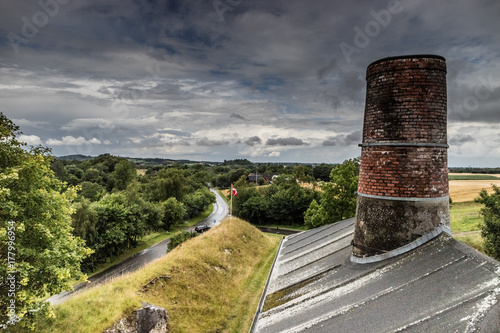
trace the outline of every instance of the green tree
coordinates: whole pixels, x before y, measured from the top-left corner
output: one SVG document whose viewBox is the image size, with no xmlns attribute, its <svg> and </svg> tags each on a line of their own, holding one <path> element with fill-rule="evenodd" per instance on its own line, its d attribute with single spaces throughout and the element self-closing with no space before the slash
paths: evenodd
<svg viewBox="0 0 500 333">
<path fill-rule="evenodd" d="M 54 172 L 56 177 L 61 181 L 65 181 L 66 179 L 66 174 L 65 167 L 63 161 L 59 160 L 60 159 L 53 158 L 53 159 L 51 162 L 51 168 Z"/>
<path fill-rule="evenodd" d="M 323 192 L 321 196 L 320 204 L 312 202 L 305 214 L 306 225 L 310 228 L 332 223 L 351 217 L 355 216 L 357 195 L 356 194 L 358 185 L 359 169 L 359 161 L 356 159 L 352 160 L 347 160 L 333 168 L 330 174 L 330 182 L 323 186 Z"/>
<path fill-rule="evenodd" d="M 96 183 L 91 182 L 87 181 L 83 181 L 80 186 L 81 186 L 81 189 L 79 193 L 82 196 L 92 201 L 97 201 L 101 199 L 106 193 L 106 189 L 102 186 Z"/>
<path fill-rule="evenodd" d="M 73 233 L 80 238 L 86 241 L 87 246 L 92 247 L 96 243 L 97 235 L 97 217 L 96 213 L 92 207 L 91 200 L 84 198 L 79 202 L 74 205 L 74 212 L 72 215 L 72 221 Z"/>
<path fill-rule="evenodd" d="M 105 176 L 103 171 L 98 169 L 94 167 L 90 167 L 83 173 L 82 180 L 103 185 Z"/>
<path fill-rule="evenodd" d="M 69 280 L 82 277 L 80 266 L 82 260 L 92 252 L 84 246 L 84 241 L 72 234 L 71 217 L 73 210 L 71 204 L 76 196 L 76 188 L 70 187 L 63 191 L 63 184 L 56 178 L 50 168 L 50 158 L 47 154 L 49 150 L 38 147 L 23 151 L 24 144 L 18 141 L 19 128 L 0 112 L 0 250 L 1 254 L 0 267 L 0 325 L 10 320 L 8 306 L 15 302 L 15 315 L 23 320 L 18 325 L 25 326 L 33 325 L 29 318 L 36 316 L 48 316 L 52 314 L 47 306 L 40 300 L 48 294 L 55 294 L 70 288 Z"/>
<path fill-rule="evenodd" d="M 314 228 L 327 224 L 326 218 L 326 214 L 323 209 L 322 206 L 320 206 L 316 200 L 313 200 L 310 205 L 304 216 L 304 223 L 307 228 L 310 229 Z"/>
<path fill-rule="evenodd" d="M 127 204 L 126 197 L 123 192 L 117 192 L 105 196 L 93 206 L 98 221 L 97 226 L 97 238 L 92 247 L 96 252 L 90 260 L 95 263 L 99 263 L 103 262 L 108 258 L 122 253 L 124 249 L 130 247 L 133 243 L 135 232 L 135 227 L 130 219 L 130 210 Z"/>
<path fill-rule="evenodd" d="M 66 178 L 65 181 L 70 185 L 75 186 L 79 184 L 80 183 L 84 173 L 80 168 L 74 165 L 69 165 L 65 167 Z"/>
<path fill-rule="evenodd" d="M 204 209 L 208 204 L 215 203 L 216 199 L 215 195 L 206 188 L 202 188 L 195 191 L 184 196 L 183 201 L 184 205 L 186 209 L 186 218 L 190 218 L 198 216 Z"/>
<path fill-rule="evenodd" d="M 122 160 L 116 164 L 111 176 L 114 183 L 114 187 L 120 190 L 125 190 L 130 183 L 136 178 L 137 174 L 136 170 L 133 164 L 126 160 Z"/>
<path fill-rule="evenodd" d="M 357 197 L 356 193 L 358 185 L 359 171 L 359 162 L 356 160 L 347 160 L 333 168 L 330 174 L 330 178 L 331 182 L 326 184 L 323 188 L 322 206 L 328 216 L 329 223 L 338 221 L 355 216 L 356 206 L 356 201 Z"/>
<path fill-rule="evenodd" d="M 481 214 L 483 217 L 484 222 L 481 227 L 481 234 L 484 240 L 484 251 L 490 256 L 500 260 L 500 187 L 493 185 L 494 192 L 490 195 L 484 188 L 480 193 L 480 197 L 474 200 L 484 205 L 481 209 Z"/>
<path fill-rule="evenodd" d="M 323 163 L 313 168 L 313 175 L 315 179 L 324 181 L 326 182 L 330 180 L 330 175 L 331 171 L 333 168 L 333 166 L 328 164 Z"/>
<path fill-rule="evenodd" d="M 242 205 L 239 211 L 239 216 L 248 221 L 254 224 L 262 225 L 269 221 L 268 213 L 269 211 L 269 207 L 268 202 L 264 196 L 253 196 L 246 200 Z"/>
<path fill-rule="evenodd" d="M 173 197 L 167 199 L 163 204 L 163 228 L 168 231 L 171 227 L 176 225 L 180 223 L 186 213 L 185 209 L 183 204 Z"/>
<path fill-rule="evenodd" d="M 152 201 L 161 202 L 165 201 L 171 197 L 175 197 L 179 201 L 181 201 L 184 195 L 188 192 L 188 188 L 186 187 L 187 179 L 184 171 L 179 169 L 173 168 L 161 169 L 150 183 L 149 187 L 150 187 L 149 191 L 150 195 Z"/>
</svg>

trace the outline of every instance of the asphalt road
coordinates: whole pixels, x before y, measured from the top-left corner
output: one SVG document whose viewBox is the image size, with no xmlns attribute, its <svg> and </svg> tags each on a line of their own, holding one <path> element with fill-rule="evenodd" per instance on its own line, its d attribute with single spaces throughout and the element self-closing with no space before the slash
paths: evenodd
<svg viewBox="0 0 500 333">
<path fill-rule="evenodd" d="M 190 230 L 194 230 L 195 227 L 201 225 L 208 225 L 209 227 L 213 227 L 218 224 L 228 215 L 229 211 L 229 206 L 225 201 L 215 190 L 211 189 L 211 192 L 216 195 L 216 202 L 214 205 L 212 213 L 206 218 L 201 221 L 195 226 L 187 229 Z"/>
<path fill-rule="evenodd" d="M 165 255 L 170 239 L 166 239 L 138 253 L 118 264 L 109 268 L 102 272 L 93 276 L 88 279 L 89 282 L 83 282 L 76 285 L 72 291 L 66 291 L 60 294 L 52 296 L 47 300 L 52 304 L 59 304 L 67 300 L 77 292 L 100 284 L 109 280 L 120 276 L 126 273 L 135 271 L 142 267 L 146 264 Z M 213 227 L 220 223 L 221 220 L 228 214 L 229 208 L 224 199 L 215 191 L 211 190 L 216 196 L 216 202 L 213 207 L 213 212 L 206 218 L 201 221 L 195 226 L 185 229 L 194 231 L 195 227 L 199 225 L 206 225 Z"/>
</svg>

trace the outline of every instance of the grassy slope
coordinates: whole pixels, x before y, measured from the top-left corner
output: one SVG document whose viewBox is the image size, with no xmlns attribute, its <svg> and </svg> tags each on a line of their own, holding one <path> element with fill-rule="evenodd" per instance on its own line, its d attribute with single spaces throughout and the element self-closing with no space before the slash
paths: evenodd
<svg viewBox="0 0 500 333">
<path fill-rule="evenodd" d="M 109 283 L 93 288 L 78 295 L 54 309 L 57 317 L 54 321 L 42 323 L 36 332 L 101 332 L 145 302 L 151 303 L 166 308 L 170 317 L 169 332 L 228 332 L 248 330 L 262 290 L 279 243 L 280 237 L 271 237 L 263 234 L 246 222 L 235 218 L 224 220 L 221 225 L 183 244 L 167 255 L 149 264 L 139 271 L 120 277 Z M 140 292 L 144 284 L 161 275 L 169 275 L 170 279 L 159 280 L 148 291 Z"/>
</svg>

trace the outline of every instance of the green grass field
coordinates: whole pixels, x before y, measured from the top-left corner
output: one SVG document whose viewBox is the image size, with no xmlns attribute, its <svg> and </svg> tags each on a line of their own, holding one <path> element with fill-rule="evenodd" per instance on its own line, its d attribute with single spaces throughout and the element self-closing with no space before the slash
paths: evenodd
<svg viewBox="0 0 500 333">
<path fill-rule="evenodd" d="M 450 181 L 457 180 L 499 180 L 500 178 L 500 177 L 495 176 L 491 175 L 486 175 L 480 174 L 482 175 L 450 175 L 448 176 Z"/>
<path fill-rule="evenodd" d="M 450 218 L 452 234 L 458 240 L 483 252 L 483 240 L 480 234 L 480 227 L 482 222 L 482 218 L 479 212 L 482 205 L 475 202 L 461 202 L 459 203 L 453 203 L 450 208 Z"/>
<path fill-rule="evenodd" d="M 450 216 L 451 228 L 453 232 L 462 232 L 475 231 L 480 230 L 480 225 L 482 222 L 482 218 L 479 212 L 481 207 L 481 203 L 471 202 L 461 202 L 457 203 L 453 203 L 450 208 Z"/>
</svg>

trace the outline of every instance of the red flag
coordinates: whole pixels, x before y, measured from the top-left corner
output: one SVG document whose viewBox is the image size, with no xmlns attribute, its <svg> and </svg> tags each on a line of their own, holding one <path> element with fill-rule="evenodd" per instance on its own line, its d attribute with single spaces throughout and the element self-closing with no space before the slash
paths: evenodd
<svg viewBox="0 0 500 333">
<path fill-rule="evenodd" d="M 232 194 L 235 196 L 239 195 L 238 194 L 237 190 L 235 189 L 233 185 L 231 185 L 232 187 Z"/>
</svg>

